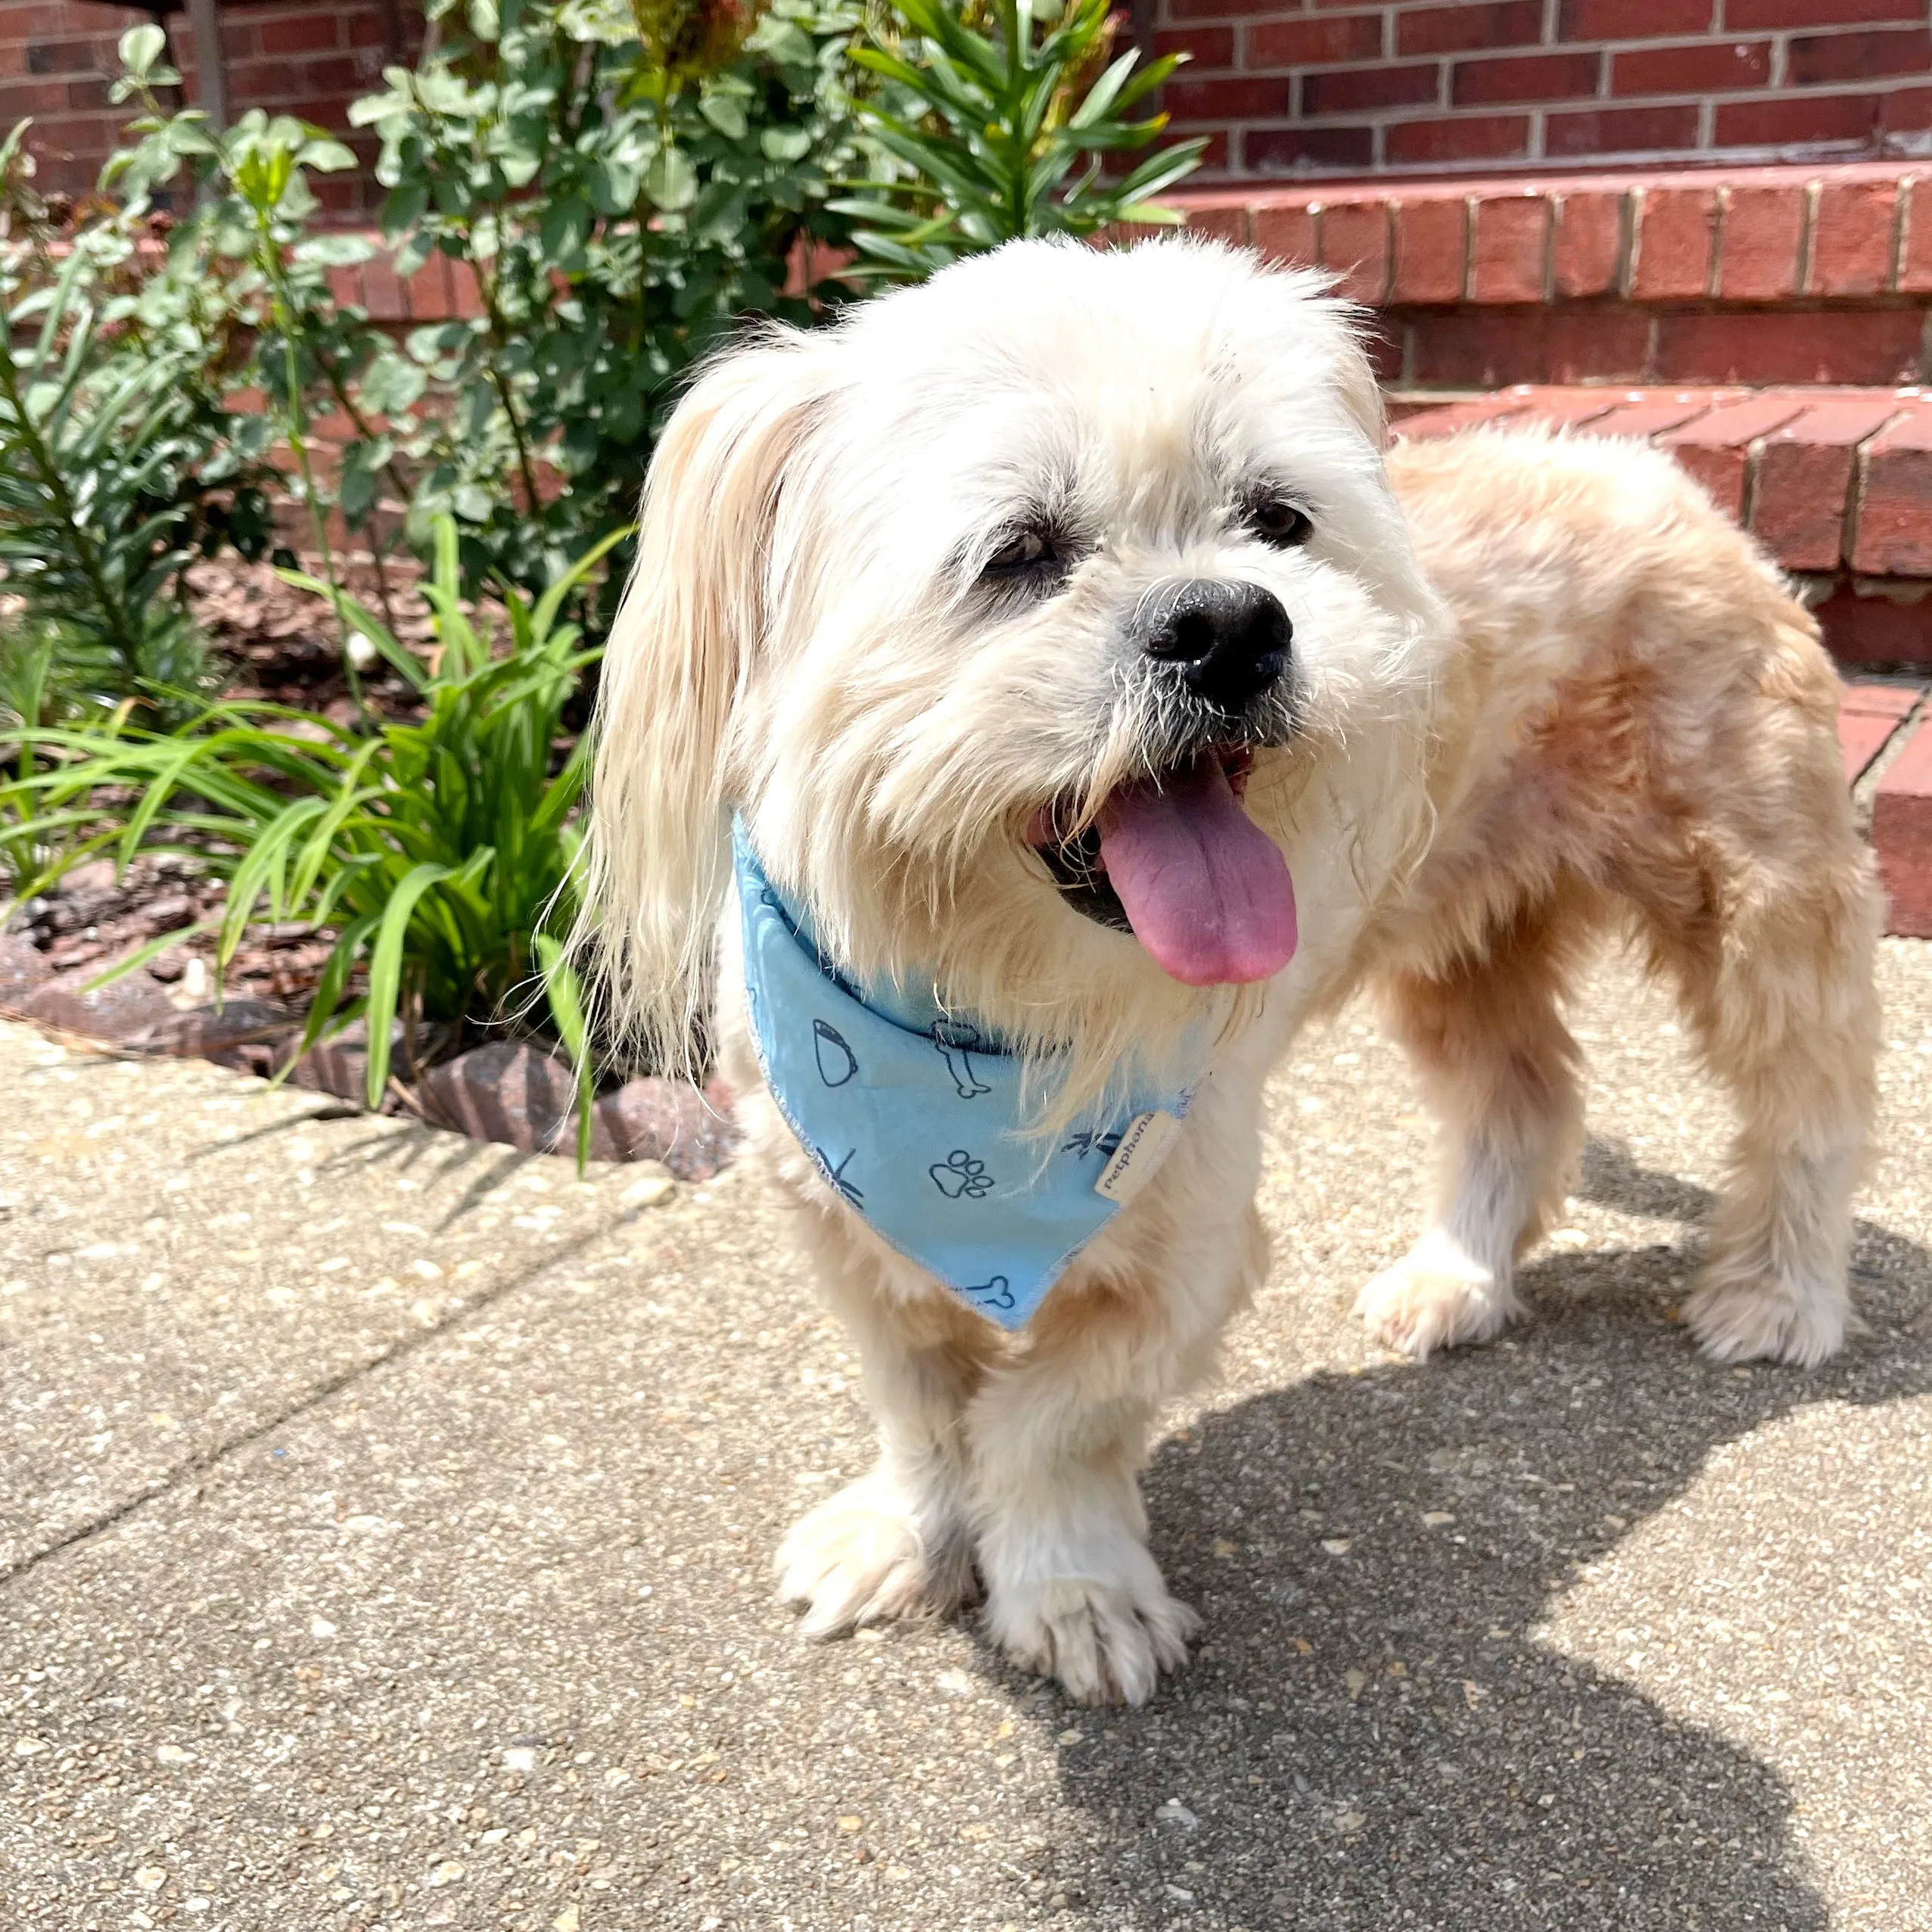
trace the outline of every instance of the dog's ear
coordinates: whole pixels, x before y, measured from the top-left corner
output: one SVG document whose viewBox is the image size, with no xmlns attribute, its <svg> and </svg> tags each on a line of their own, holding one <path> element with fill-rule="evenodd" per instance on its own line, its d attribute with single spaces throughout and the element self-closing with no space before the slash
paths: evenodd
<svg viewBox="0 0 1932 1932">
<path fill-rule="evenodd" d="M 1387 435 L 1386 413 L 1383 391 L 1368 352 L 1367 341 L 1374 324 L 1365 312 L 1356 310 L 1349 314 L 1347 340 L 1337 366 L 1338 390 L 1343 406 L 1371 445 L 1378 450 L 1384 446 Z"/>
<path fill-rule="evenodd" d="M 686 394 L 660 438 L 644 491 L 636 560 L 604 658 L 596 720 L 583 936 L 596 935 L 601 1000 L 615 1025 L 658 1065 L 681 1070 L 689 1059 L 692 1020 L 705 992 L 712 930 L 730 875 L 726 769 L 732 713 L 766 624 L 768 539 L 788 465 L 798 451 L 826 389 L 824 352 L 798 331 L 773 330 L 715 362 Z"/>
</svg>

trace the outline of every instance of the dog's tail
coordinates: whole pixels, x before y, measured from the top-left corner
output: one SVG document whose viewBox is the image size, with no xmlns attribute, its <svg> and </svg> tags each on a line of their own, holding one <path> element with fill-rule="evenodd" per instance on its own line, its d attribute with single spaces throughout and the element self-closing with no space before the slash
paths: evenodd
<svg viewBox="0 0 1932 1932">
<path fill-rule="evenodd" d="M 595 726 L 595 761 L 578 941 L 594 953 L 601 1016 L 624 1046 L 666 1071 L 692 1072 L 694 1025 L 708 997 L 714 930 L 728 882 L 730 723 L 768 608 L 768 535 L 783 468 L 798 443 L 817 394 L 809 341 L 794 331 L 771 329 L 711 363 L 676 410 L 658 446 L 644 493 L 636 561 L 608 644 Z"/>
</svg>

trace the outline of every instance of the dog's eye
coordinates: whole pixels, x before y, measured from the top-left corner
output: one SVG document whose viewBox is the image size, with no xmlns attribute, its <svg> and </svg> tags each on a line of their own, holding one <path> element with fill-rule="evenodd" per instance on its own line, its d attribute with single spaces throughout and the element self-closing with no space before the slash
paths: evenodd
<svg viewBox="0 0 1932 1932">
<path fill-rule="evenodd" d="M 985 567 L 984 574 L 991 579 L 1024 581 L 1060 572 L 1067 562 L 1058 540 L 1051 530 L 1031 528 L 1012 534 L 991 555 Z"/>
<path fill-rule="evenodd" d="M 1277 548 L 1296 547 L 1307 541 L 1313 528 L 1308 512 L 1285 499 L 1268 498 L 1255 503 L 1249 510 L 1247 518 L 1249 525 L 1264 541 Z"/>
</svg>

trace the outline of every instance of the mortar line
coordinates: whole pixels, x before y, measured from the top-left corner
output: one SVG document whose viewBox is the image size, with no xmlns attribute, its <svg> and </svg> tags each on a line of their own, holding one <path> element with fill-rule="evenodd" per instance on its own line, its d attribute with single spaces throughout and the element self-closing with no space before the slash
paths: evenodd
<svg viewBox="0 0 1932 1932">
<path fill-rule="evenodd" d="M 258 1424 L 179 1464 L 165 1476 L 0 1572 L 0 1590 L 23 1579 L 43 1563 L 111 1529 L 149 1504 L 177 1490 L 188 1480 L 207 1474 L 233 1454 L 254 1445 L 287 1425 L 317 1410 L 345 1389 L 392 1364 L 406 1359 L 460 1324 L 489 1308 L 509 1293 L 529 1283 L 556 1262 L 569 1257 L 625 1224 L 628 1213 L 621 1212 L 552 1253 L 525 1271 L 485 1292 L 428 1327 L 402 1336 L 375 1355 L 325 1380 L 298 1401 Z"/>
</svg>

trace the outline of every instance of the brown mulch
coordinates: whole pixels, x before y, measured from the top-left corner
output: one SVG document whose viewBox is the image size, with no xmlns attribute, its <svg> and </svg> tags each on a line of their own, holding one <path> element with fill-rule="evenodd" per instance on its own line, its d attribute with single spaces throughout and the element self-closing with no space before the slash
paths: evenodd
<svg viewBox="0 0 1932 1932">
<path fill-rule="evenodd" d="M 356 711 L 335 615 L 322 599 L 282 581 L 269 566 L 229 558 L 196 564 L 188 573 L 191 605 L 207 636 L 235 668 L 225 695 L 232 698 L 254 698 L 319 714 L 339 724 L 353 722 Z M 429 607 L 412 580 L 391 564 L 386 570 L 387 587 L 368 565 L 348 571 L 348 588 L 379 618 L 387 605 L 387 627 L 405 646 L 421 649 L 433 646 L 436 633 Z M 406 718 L 415 711 L 413 694 L 404 680 L 380 661 L 361 675 L 365 705 L 380 717 Z"/>
</svg>

